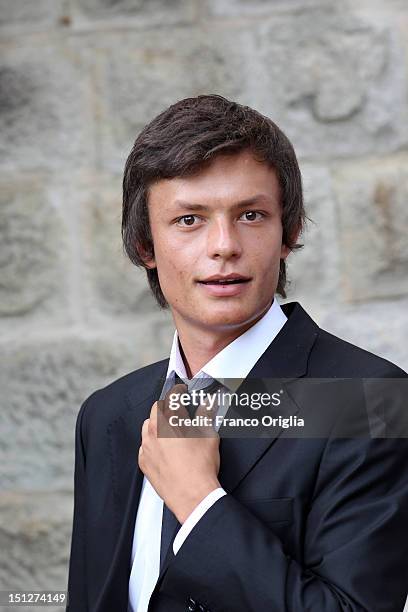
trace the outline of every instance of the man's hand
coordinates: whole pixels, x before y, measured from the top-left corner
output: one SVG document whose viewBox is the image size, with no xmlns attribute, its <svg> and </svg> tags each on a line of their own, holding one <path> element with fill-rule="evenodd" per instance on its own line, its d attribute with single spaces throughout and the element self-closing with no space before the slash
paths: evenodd
<svg viewBox="0 0 408 612">
<path fill-rule="evenodd" d="M 144 421 L 142 429 L 142 443 L 139 450 L 138 462 L 140 468 L 156 491 L 181 524 L 185 521 L 197 505 L 212 491 L 221 486 L 217 477 L 220 468 L 219 437 L 217 433 L 208 423 L 213 420 L 215 410 L 208 410 L 206 406 L 200 405 L 195 413 L 195 417 L 203 417 L 207 424 L 200 427 L 185 425 L 183 419 L 190 419 L 186 409 L 182 405 L 176 410 L 170 410 L 170 395 L 186 393 L 187 385 L 177 384 L 167 393 L 165 399 L 154 403 L 149 418 Z M 172 416 L 178 424 L 171 425 L 168 420 Z"/>
</svg>

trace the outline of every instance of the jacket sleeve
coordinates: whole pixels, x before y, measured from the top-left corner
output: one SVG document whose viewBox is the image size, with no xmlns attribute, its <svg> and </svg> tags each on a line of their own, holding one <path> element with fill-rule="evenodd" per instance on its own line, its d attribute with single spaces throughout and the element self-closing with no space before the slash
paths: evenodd
<svg viewBox="0 0 408 612">
<path fill-rule="evenodd" d="M 162 595 L 177 593 L 185 601 L 192 598 L 213 612 L 287 612 L 402 612 L 408 587 L 408 532 L 406 528 L 408 513 L 408 439 L 349 439 L 332 437 L 328 440 L 319 470 L 315 492 L 305 524 L 303 559 L 295 559 L 286 554 L 280 540 L 272 531 L 231 495 L 224 496 L 211 507 L 193 529 L 164 575 L 160 588 Z"/>
<path fill-rule="evenodd" d="M 86 589 L 86 580 L 85 543 L 86 539 L 85 528 L 86 501 L 85 500 L 85 475 L 86 459 L 82 432 L 84 415 L 88 400 L 86 400 L 82 405 L 77 417 L 75 432 L 75 459 L 74 482 L 74 509 L 70 559 L 69 564 L 67 612 L 88 612 Z"/>
</svg>

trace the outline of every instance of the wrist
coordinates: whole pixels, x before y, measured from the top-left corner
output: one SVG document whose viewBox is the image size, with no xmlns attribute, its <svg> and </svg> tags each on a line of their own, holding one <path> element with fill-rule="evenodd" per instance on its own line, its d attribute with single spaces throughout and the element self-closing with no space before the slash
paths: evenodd
<svg viewBox="0 0 408 612">
<path fill-rule="evenodd" d="M 172 510 L 180 524 L 184 523 L 196 507 L 213 491 L 222 486 L 217 479 L 215 479 L 200 483 L 193 487 L 188 491 L 184 491 L 178 498 L 173 507 Z"/>
</svg>

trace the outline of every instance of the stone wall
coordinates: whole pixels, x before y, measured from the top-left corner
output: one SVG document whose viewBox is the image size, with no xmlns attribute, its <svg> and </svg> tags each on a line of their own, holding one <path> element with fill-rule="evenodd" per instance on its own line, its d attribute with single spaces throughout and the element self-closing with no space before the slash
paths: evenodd
<svg viewBox="0 0 408 612">
<path fill-rule="evenodd" d="M 408 205 L 408 57 L 408 6 L 404 0 L 168 0 L 0 0 L 0 369 L 1 399 L 0 588 L 65 588 L 72 514 L 74 420 L 81 404 L 88 393 L 127 372 L 167 355 L 173 331 L 169 316 L 157 310 L 143 275 L 125 259 L 120 244 L 121 176 L 125 159 L 140 128 L 161 110 L 181 97 L 208 92 L 220 93 L 254 107 L 273 118 L 292 139 L 301 161 L 310 223 L 304 237 L 305 249 L 291 256 L 289 270 L 292 283 L 288 299 L 299 299 L 323 327 L 408 368 Z"/>
</svg>

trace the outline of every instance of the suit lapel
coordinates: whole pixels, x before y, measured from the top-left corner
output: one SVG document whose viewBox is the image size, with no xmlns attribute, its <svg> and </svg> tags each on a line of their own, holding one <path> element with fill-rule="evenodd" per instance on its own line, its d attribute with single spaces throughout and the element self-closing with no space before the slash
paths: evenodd
<svg viewBox="0 0 408 612">
<path fill-rule="evenodd" d="M 286 390 L 290 380 L 305 376 L 310 352 L 318 334 L 319 328 L 298 303 L 291 303 L 282 306 L 288 320 L 264 353 L 249 373 L 247 378 L 238 391 L 243 392 L 247 387 L 249 392 L 251 379 L 271 379 L 282 382 L 279 386 Z M 234 490 L 276 440 L 282 430 L 278 428 L 270 436 L 262 438 L 240 437 L 241 438 L 228 437 L 225 427 L 220 427 L 220 455 L 221 459 L 219 480 L 224 489 L 230 493 Z M 298 407 L 291 398 L 289 393 L 285 392 L 285 399 L 279 407 L 279 414 L 283 417 L 288 417 L 297 413 Z M 270 392 L 278 390 L 276 384 Z M 227 416 L 231 415 L 229 410 Z"/>
<path fill-rule="evenodd" d="M 282 428 L 275 427 L 262 436 L 257 431 L 258 427 L 252 431 L 250 427 L 243 428 L 236 433 L 226 425 L 221 427 L 219 431 L 220 437 L 220 470 L 218 478 L 222 487 L 230 494 L 234 490 L 251 470 L 280 435 Z M 293 416 L 298 412 L 298 406 L 291 398 L 283 381 L 277 381 L 273 388 L 267 391 L 267 387 L 260 391 L 260 383 L 256 383 L 256 392 L 263 392 L 274 393 L 276 389 L 285 391 L 282 395 L 283 400 L 273 416 L 281 415 L 283 418 Z M 248 409 L 244 415 L 230 409 L 227 413 L 226 418 L 252 417 L 257 416 Z M 250 385 L 243 385 L 239 393 L 247 392 L 251 395 Z M 270 378 L 275 378 L 271 372 Z"/>
</svg>

